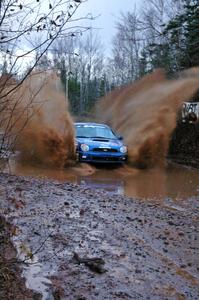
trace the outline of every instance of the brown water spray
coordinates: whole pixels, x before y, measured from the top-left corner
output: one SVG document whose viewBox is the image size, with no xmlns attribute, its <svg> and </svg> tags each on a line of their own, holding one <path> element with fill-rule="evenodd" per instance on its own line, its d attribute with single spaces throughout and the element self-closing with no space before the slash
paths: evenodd
<svg viewBox="0 0 199 300">
<path fill-rule="evenodd" d="M 123 135 L 125 141 L 128 146 L 129 164 L 135 166 L 143 168 L 164 165 L 171 134 L 176 125 L 176 114 L 182 102 L 189 99 L 199 87 L 199 72 L 198 68 L 194 68 L 181 73 L 178 79 L 172 80 L 168 80 L 162 70 L 157 70 L 153 73 L 144 77 L 140 80 L 134 83 L 111 92 L 107 97 L 101 100 L 97 110 L 100 122 L 104 122 L 109 124 L 117 131 Z M 5 101 L 6 107 L 4 113 L 0 115 L 1 121 L 7 134 L 11 134 L 17 142 L 16 147 L 20 152 L 21 161 L 30 163 L 35 162 L 52 167 L 63 167 L 74 163 L 75 155 L 73 122 L 68 110 L 68 102 L 61 90 L 61 85 L 58 76 L 52 72 L 34 72 L 23 83 L 23 84 L 8 96 Z M 94 169 L 89 170 L 86 169 L 86 174 L 94 173 Z"/>
<path fill-rule="evenodd" d="M 180 74 L 179 78 L 174 80 L 168 80 L 162 70 L 157 70 L 153 73 L 144 77 L 140 80 L 134 83 L 118 89 L 112 92 L 100 102 L 97 108 L 97 113 L 101 121 L 111 125 L 118 132 L 123 135 L 125 143 L 128 145 L 129 164 L 141 168 L 145 168 L 164 165 L 168 149 L 171 134 L 176 125 L 176 114 L 180 107 L 182 102 L 189 99 L 199 88 L 199 68 L 194 68 Z"/>
<path fill-rule="evenodd" d="M 36 72 L 28 76 L 21 86 L 9 95 L 8 100 L 9 104 L 6 110 L 7 116 L 7 120 L 4 125 L 4 129 L 11 133 L 16 142 L 15 148 L 20 151 L 20 157 L 22 161 L 30 163 L 34 162 L 54 167 L 62 167 L 74 161 L 75 151 L 73 122 L 68 110 L 68 101 L 61 90 L 61 86 L 60 81 L 56 73 Z"/>
</svg>

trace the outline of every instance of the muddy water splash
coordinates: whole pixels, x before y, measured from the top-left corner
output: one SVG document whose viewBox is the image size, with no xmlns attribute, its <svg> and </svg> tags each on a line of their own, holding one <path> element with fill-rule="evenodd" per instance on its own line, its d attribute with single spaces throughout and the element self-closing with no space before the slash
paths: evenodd
<svg viewBox="0 0 199 300">
<path fill-rule="evenodd" d="M 61 86 L 59 78 L 55 73 L 37 72 L 38 73 L 33 73 L 24 81 L 22 85 L 9 95 L 10 99 L 10 108 L 14 112 L 8 118 L 6 125 L 9 130 L 16 139 L 16 147 L 20 152 L 21 161 L 30 163 L 34 162 L 54 167 L 63 167 L 67 164 L 70 164 L 74 158 L 74 132 L 72 119 L 68 111 L 68 102 L 61 90 Z"/>
<path fill-rule="evenodd" d="M 160 166 L 165 164 L 165 158 L 167 154 L 170 136 L 176 125 L 176 114 L 182 102 L 189 99 L 196 91 L 199 87 L 199 69 L 195 68 L 182 73 L 179 79 L 172 80 L 168 80 L 162 70 L 157 70 L 153 73 L 144 77 L 140 80 L 112 92 L 106 97 L 101 102 L 97 109 L 101 120 L 109 124 L 116 130 L 123 135 L 124 139 L 128 146 L 129 153 L 129 163 L 134 166 L 144 168 L 156 166 Z"/>
</svg>

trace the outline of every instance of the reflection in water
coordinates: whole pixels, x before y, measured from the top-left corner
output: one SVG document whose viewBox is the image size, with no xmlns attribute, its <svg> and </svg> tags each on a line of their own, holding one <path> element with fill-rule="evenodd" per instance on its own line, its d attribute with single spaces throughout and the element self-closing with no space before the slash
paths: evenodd
<svg viewBox="0 0 199 300">
<path fill-rule="evenodd" d="M 70 182 L 78 184 L 81 186 L 94 189 L 103 189 L 107 191 L 111 194 L 118 194 L 132 197 L 162 200 L 166 198 L 170 198 L 176 201 L 190 197 L 199 195 L 199 170 L 185 167 L 173 164 L 169 164 L 167 168 L 163 169 L 135 170 L 131 169 L 131 173 L 126 167 L 113 169 L 114 168 L 106 168 L 95 169 L 90 166 L 85 164 L 79 168 L 61 169 L 50 169 L 27 165 L 23 165 L 13 160 L 5 170 L 7 173 L 8 171 L 12 174 L 28 176 L 54 180 L 61 182 Z M 87 172 L 81 172 L 83 171 L 87 170 Z"/>
<path fill-rule="evenodd" d="M 110 194 L 125 195 L 125 187 L 124 189 L 125 184 L 123 178 L 120 178 L 112 177 L 111 174 L 103 174 L 103 172 L 99 170 L 95 173 L 96 174 L 86 177 L 78 177 L 78 181 L 77 182 L 80 186 L 87 187 L 94 189 L 103 189 L 109 192 Z"/>
<path fill-rule="evenodd" d="M 134 176 L 128 176 L 125 187 L 126 195 L 130 196 L 134 195 L 141 198 L 156 198 L 158 199 L 168 197 L 174 200 L 179 200 L 184 199 L 188 197 L 195 196 L 199 194 L 199 171 L 197 170 L 174 165 L 170 165 L 165 169 L 154 169 L 143 171 L 143 170 Z"/>
<path fill-rule="evenodd" d="M 14 160 L 11 159 L 8 164 L 4 170 L 4 172 L 7 172 L 21 176 L 27 176 L 39 178 L 44 179 L 57 180 L 61 182 L 71 182 L 76 183 L 77 178 L 74 172 L 73 174 L 69 168 L 67 170 L 63 169 L 50 168 L 42 166 L 23 164 L 13 159 Z"/>
</svg>

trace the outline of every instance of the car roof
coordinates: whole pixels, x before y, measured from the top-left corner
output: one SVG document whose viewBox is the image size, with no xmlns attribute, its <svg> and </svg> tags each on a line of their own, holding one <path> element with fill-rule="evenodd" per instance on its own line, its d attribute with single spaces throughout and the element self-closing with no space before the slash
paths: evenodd
<svg viewBox="0 0 199 300">
<path fill-rule="evenodd" d="M 108 125 L 100 123 L 90 122 L 76 122 L 75 125 L 83 125 L 84 127 L 84 125 L 99 126 L 110 127 Z"/>
</svg>

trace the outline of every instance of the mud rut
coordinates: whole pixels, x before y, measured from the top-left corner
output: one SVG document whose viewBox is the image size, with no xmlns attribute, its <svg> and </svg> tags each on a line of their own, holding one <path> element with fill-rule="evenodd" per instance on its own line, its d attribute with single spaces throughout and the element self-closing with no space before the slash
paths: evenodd
<svg viewBox="0 0 199 300">
<path fill-rule="evenodd" d="M 18 259 L 25 260 L 26 264 L 20 264 L 23 269 L 27 287 L 36 289 L 37 293 L 43 294 L 43 299 L 157 299 L 198 299 L 199 295 L 198 282 L 199 284 L 197 258 L 198 232 L 198 218 L 197 197 L 189 198 L 173 209 L 156 204 L 120 196 L 111 196 L 105 193 L 82 188 L 73 184 L 50 182 L 7 175 L 1 175 L 0 179 L 1 193 L 0 209 L 15 229 L 12 232 L 12 239 L 18 250 Z M 103 262 L 103 272 L 99 272 L 84 262 L 93 259 Z M 80 262 L 74 256 L 74 252 L 79 256 Z"/>
</svg>

